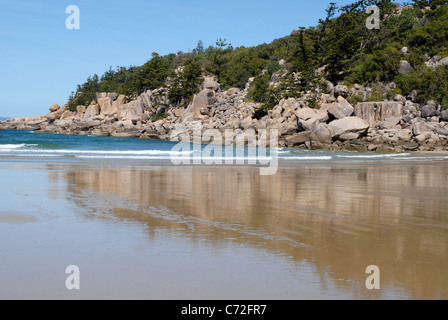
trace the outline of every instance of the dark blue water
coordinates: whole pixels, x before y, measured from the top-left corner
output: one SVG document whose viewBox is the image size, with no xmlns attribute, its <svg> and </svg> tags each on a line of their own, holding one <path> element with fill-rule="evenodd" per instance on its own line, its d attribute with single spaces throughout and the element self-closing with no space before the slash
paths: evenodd
<svg viewBox="0 0 448 320">
<path fill-rule="evenodd" d="M 236 147 L 226 148 L 221 146 L 205 145 L 196 145 L 158 140 L 143 140 L 136 138 L 103 137 L 35 133 L 31 131 L 11 130 L 0 131 L 0 157 L 40 158 L 45 159 L 82 159 L 107 160 L 111 159 L 126 160 L 155 160 L 194 159 L 225 161 L 229 160 L 244 161 L 260 161 L 260 164 L 264 164 L 274 156 L 281 160 L 292 162 L 309 161 L 315 162 L 338 161 L 382 161 L 411 160 L 415 161 L 442 160 L 448 160 L 448 155 L 407 153 L 393 154 L 358 153 L 357 152 L 321 150 L 313 151 L 300 149 L 284 148 L 272 150 L 260 148 L 247 148 Z"/>
<path fill-rule="evenodd" d="M 175 143 L 167 141 L 151 140 L 142 140 L 135 138 L 103 137 L 35 133 L 31 131 L 11 130 L 6 130 L 0 133 L 0 154 L 16 155 L 61 156 L 68 155 L 75 156 L 90 155 L 100 157 L 100 156 L 127 155 L 131 156 L 144 155 L 158 155 L 169 154 Z"/>
<path fill-rule="evenodd" d="M 216 157 L 223 158 L 227 156 L 232 158 L 265 157 L 269 156 L 269 151 L 265 149 L 247 148 L 231 148 L 231 153 L 226 153 L 225 147 L 219 146 L 207 147 L 207 145 L 195 145 L 188 143 L 182 143 L 160 140 L 144 140 L 136 138 L 104 137 L 35 133 L 33 131 L 13 130 L 6 130 L 0 133 L 0 156 L 33 157 L 43 158 L 47 157 L 90 159 L 116 159 L 159 160 L 170 160 L 174 157 L 188 157 L 192 159 L 195 157 Z M 264 154 L 259 151 L 263 150 Z"/>
</svg>

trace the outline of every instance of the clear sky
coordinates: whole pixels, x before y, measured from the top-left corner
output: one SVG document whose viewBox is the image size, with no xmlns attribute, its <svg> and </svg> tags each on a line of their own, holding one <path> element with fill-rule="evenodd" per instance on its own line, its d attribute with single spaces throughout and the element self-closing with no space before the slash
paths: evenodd
<svg viewBox="0 0 448 320">
<path fill-rule="evenodd" d="M 302 26 L 308 27 L 317 25 L 319 19 L 325 17 L 325 10 L 331 0 L 277 0 L 273 1 L 253 0 L 206 1 L 202 0 L 167 0 L 159 1 L 145 0 L 109 1 L 97 0 L 0 0 L 0 116 L 12 117 L 45 115 L 53 103 L 64 104 L 75 87 L 95 73 L 101 76 L 109 67 L 141 65 L 150 59 L 152 51 L 162 55 L 182 51 L 186 52 L 196 47 L 198 41 L 202 40 L 205 46 L 214 45 L 216 38 L 224 38 L 235 47 L 242 46 L 256 46 L 290 34 L 293 29 Z M 65 13 L 68 5 L 76 5 L 80 11 L 80 30 L 70 30 L 66 28 L 66 21 L 70 14 Z M 335 1 L 339 6 L 354 2 L 353 0 Z"/>
</svg>

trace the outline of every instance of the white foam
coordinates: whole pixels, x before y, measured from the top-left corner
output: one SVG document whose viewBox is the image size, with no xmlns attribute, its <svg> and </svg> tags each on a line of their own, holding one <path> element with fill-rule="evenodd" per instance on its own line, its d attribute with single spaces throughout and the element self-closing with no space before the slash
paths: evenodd
<svg viewBox="0 0 448 320">
<path fill-rule="evenodd" d="M 295 156 L 293 157 L 289 157 L 281 158 L 284 160 L 330 160 L 333 158 L 330 156 Z"/>
<path fill-rule="evenodd" d="M 225 162 L 226 161 L 249 161 L 253 162 L 260 161 L 266 162 L 264 161 L 270 161 L 274 159 L 271 157 L 197 157 L 204 161 L 210 162 L 213 161 L 221 161 Z"/>
<path fill-rule="evenodd" d="M 364 155 L 357 154 L 349 155 L 338 155 L 335 157 L 342 158 L 358 158 L 362 159 L 377 158 L 390 158 L 401 157 L 405 157 L 411 155 L 408 153 L 403 153 L 399 154 L 382 154 Z"/>
<path fill-rule="evenodd" d="M 24 157 L 57 157 L 60 155 L 54 154 L 19 154 L 19 156 Z M 10 153 L 9 155 L 11 155 Z M 15 154 L 14 156 L 16 156 Z"/>
<path fill-rule="evenodd" d="M 193 161 L 198 159 L 209 162 L 213 161 L 217 162 L 236 161 L 250 161 L 254 162 L 259 161 L 271 161 L 273 158 L 265 157 L 199 157 L 194 156 L 190 157 L 189 156 L 185 157 L 180 155 L 178 156 L 174 155 L 173 157 L 167 156 L 131 156 L 109 155 L 96 156 L 94 155 L 74 155 L 78 158 L 93 159 L 125 159 L 148 160 L 168 160 L 172 159 L 179 160 L 184 160 Z"/>
<path fill-rule="evenodd" d="M 99 156 L 116 155 L 138 155 L 142 156 L 144 155 L 148 156 L 153 155 L 165 155 L 169 156 L 173 154 L 191 154 L 194 152 L 190 151 L 178 152 L 158 150 L 140 150 L 110 151 L 84 150 L 77 150 L 63 149 L 59 150 L 55 149 L 54 150 L 36 149 L 30 150 L 19 150 L 22 151 L 26 151 L 27 153 L 54 154 L 82 155 L 95 155 Z M 13 149 L 10 150 L 13 151 Z"/>
<path fill-rule="evenodd" d="M 408 157 L 400 159 L 400 160 L 413 161 L 435 161 L 448 160 L 448 156 L 422 156 L 418 157 Z"/>
<path fill-rule="evenodd" d="M 194 160 L 200 159 L 201 161 L 212 162 L 210 161 L 221 162 L 236 161 L 240 162 L 244 161 L 257 162 L 257 161 L 261 162 L 272 161 L 275 157 L 261 156 L 257 157 L 249 156 L 244 157 L 238 156 L 211 156 L 213 157 L 207 156 L 196 155 L 177 153 L 173 153 L 165 156 L 159 155 L 122 155 L 118 154 L 112 155 L 84 155 L 86 154 L 74 155 L 79 158 L 95 159 L 93 158 L 104 159 L 130 159 L 147 160 L 156 159 L 164 160 L 162 159 L 187 160 Z M 297 156 L 293 157 L 280 158 L 286 160 L 299 160 L 303 161 L 314 160 L 330 160 L 333 158 L 330 156 Z"/>
<path fill-rule="evenodd" d="M 132 155 L 126 156 L 121 156 L 117 155 L 113 156 L 114 155 L 109 156 L 105 155 L 100 156 L 88 155 L 75 155 L 76 158 L 89 159 L 120 159 L 127 160 L 125 159 L 136 160 L 169 160 L 170 158 L 171 157 L 153 156 L 130 156 Z"/>
<path fill-rule="evenodd" d="M 24 147 L 28 145 L 24 144 L 2 144 L 4 145 L 0 145 L 0 150 L 4 151 L 11 150 L 19 149 Z"/>
</svg>

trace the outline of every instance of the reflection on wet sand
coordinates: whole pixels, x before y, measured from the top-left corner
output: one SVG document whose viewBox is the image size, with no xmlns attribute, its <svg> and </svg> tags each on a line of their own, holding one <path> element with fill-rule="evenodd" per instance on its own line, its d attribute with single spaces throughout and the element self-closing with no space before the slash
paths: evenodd
<svg viewBox="0 0 448 320">
<path fill-rule="evenodd" d="M 34 217 L 30 215 L 23 213 L 15 211 L 0 211 L 0 223 L 17 224 L 32 223 L 37 221 L 38 220 Z"/>
<path fill-rule="evenodd" d="M 321 286 L 325 287 L 328 275 L 339 288 L 353 292 L 355 298 L 380 298 L 389 288 L 397 288 L 413 299 L 448 299 L 448 196 L 448 162 L 418 163 L 398 163 L 363 164 L 357 163 L 291 166 L 283 166 L 275 176 L 260 176 L 258 168 L 240 167 L 103 166 L 74 166 L 61 172 L 68 183 L 70 198 L 94 218 L 100 218 L 139 222 L 147 226 L 149 235 L 161 228 L 218 246 L 223 242 L 233 242 L 263 248 L 286 257 L 298 263 L 305 262 L 312 264 L 321 277 Z M 381 271 L 381 291 L 368 291 L 365 287 L 365 268 L 370 265 L 378 265 Z"/>
</svg>

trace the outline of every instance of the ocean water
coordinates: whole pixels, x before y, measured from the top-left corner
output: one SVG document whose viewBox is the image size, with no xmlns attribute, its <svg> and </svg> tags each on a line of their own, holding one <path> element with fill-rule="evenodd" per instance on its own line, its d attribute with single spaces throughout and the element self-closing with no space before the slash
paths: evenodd
<svg viewBox="0 0 448 320">
<path fill-rule="evenodd" d="M 0 131 L 0 157 L 31 158 L 45 160 L 51 158 L 62 160 L 127 160 L 160 161 L 181 160 L 185 163 L 189 161 L 193 164 L 201 164 L 201 160 L 211 162 L 231 164 L 264 164 L 275 157 L 287 163 L 301 162 L 352 161 L 358 162 L 375 161 L 429 161 L 448 160 L 448 155 L 444 154 L 403 153 L 387 154 L 364 153 L 345 151 L 318 150 L 314 151 L 292 148 L 282 148 L 273 150 L 260 148 L 236 147 L 227 148 L 219 146 L 206 145 L 196 146 L 189 144 L 158 140 L 143 140 L 136 138 L 104 137 L 51 134 L 37 133 L 32 131 L 12 130 Z"/>
</svg>

